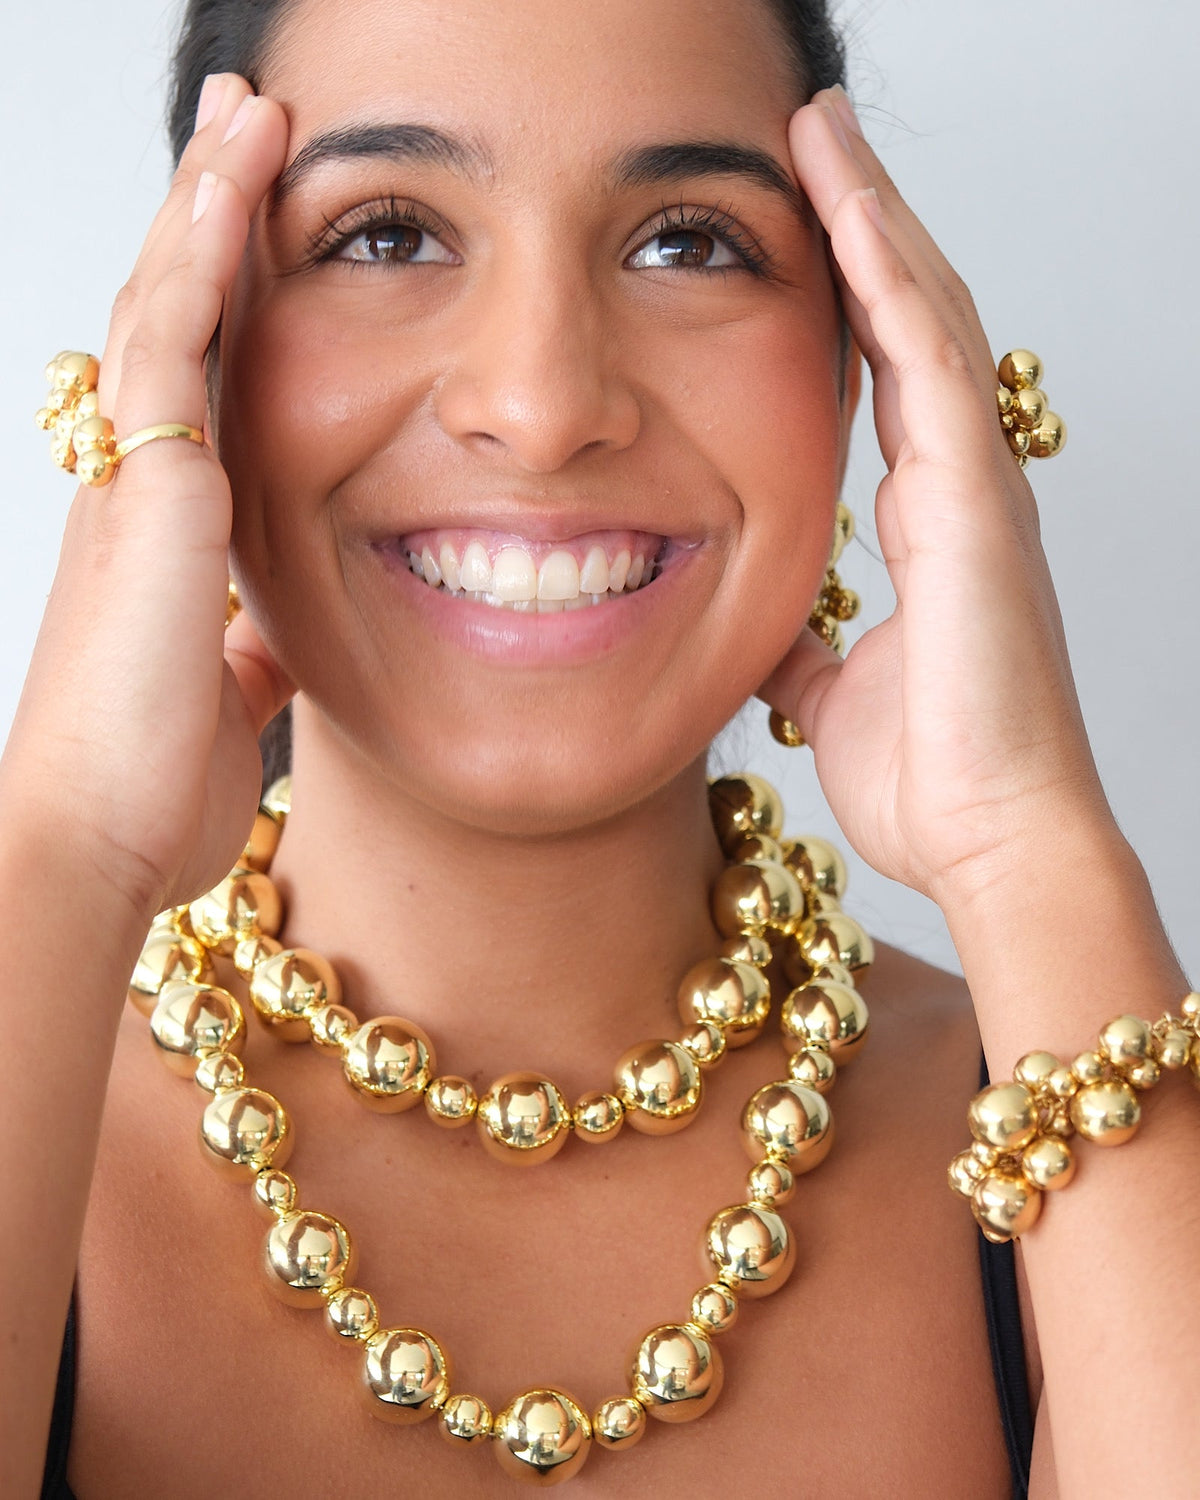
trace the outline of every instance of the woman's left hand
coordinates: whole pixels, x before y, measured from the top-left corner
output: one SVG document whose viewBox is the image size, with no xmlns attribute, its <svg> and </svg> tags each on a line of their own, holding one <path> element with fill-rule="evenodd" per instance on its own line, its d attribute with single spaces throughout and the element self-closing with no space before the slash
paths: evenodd
<svg viewBox="0 0 1200 1500">
<path fill-rule="evenodd" d="M 968 291 L 894 186 L 863 137 L 844 92 L 819 93 L 791 121 L 790 141 L 797 174 L 831 240 L 834 269 L 852 332 L 873 373 L 874 419 L 887 471 L 877 491 L 875 521 L 896 598 L 895 611 L 856 641 L 844 663 L 807 628 L 759 694 L 798 726 L 812 748 L 821 782 L 844 834 L 876 869 L 939 900 L 968 900 L 1052 845 L 1058 833 L 1113 827 L 1082 723 L 1056 598 L 1040 542 L 1035 496 L 1008 446 L 996 409 L 996 364 Z"/>
</svg>

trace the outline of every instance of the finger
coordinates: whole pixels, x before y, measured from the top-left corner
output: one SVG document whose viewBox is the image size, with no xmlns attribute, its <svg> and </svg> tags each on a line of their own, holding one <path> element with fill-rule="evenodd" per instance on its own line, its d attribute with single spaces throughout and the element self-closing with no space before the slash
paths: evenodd
<svg viewBox="0 0 1200 1500">
<path fill-rule="evenodd" d="M 224 652 L 226 661 L 233 673 L 252 720 L 256 735 L 260 735 L 269 723 L 283 708 L 295 693 L 294 686 L 266 647 L 246 612 L 242 610 L 226 630 Z"/>
<path fill-rule="evenodd" d="M 756 692 L 756 697 L 797 725 L 806 743 L 816 743 L 821 704 L 827 693 L 833 689 L 844 666 L 842 659 L 811 630 L 806 627 L 788 653 Z"/>
</svg>

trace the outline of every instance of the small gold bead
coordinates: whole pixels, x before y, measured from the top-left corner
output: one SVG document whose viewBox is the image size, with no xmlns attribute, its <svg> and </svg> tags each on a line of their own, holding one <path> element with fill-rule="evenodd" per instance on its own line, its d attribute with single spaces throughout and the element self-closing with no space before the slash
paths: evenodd
<svg viewBox="0 0 1200 1500">
<path fill-rule="evenodd" d="M 267 873 L 276 852 L 281 834 L 281 823 L 267 812 L 258 811 L 250 835 L 243 849 L 239 864 L 245 867 Z"/>
<path fill-rule="evenodd" d="M 326 1328 L 337 1341 L 351 1341 L 366 1342 L 378 1329 L 378 1311 L 374 1298 L 368 1293 L 359 1288 L 342 1286 L 329 1297 L 326 1304 Z"/>
<path fill-rule="evenodd" d="M 361 1022 L 355 1013 L 342 1004 L 326 1004 L 315 1007 L 307 1018 L 310 1040 L 320 1050 L 341 1051 L 347 1039 L 359 1029 Z"/>
<path fill-rule="evenodd" d="M 795 1184 L 794 1174 L 784 1162 L 766 1158 L 751 1168 L 747 1176 L 747 1196 L 751 1202 L 768 1207 L 787 1202 L 793 1195 Z"/>
<path fill-rule="evenodd" d="M 764 968 L 770 964 L 773 954 L 771 947 L 762 937 L 753 934 L 743 933 L 724 940 L 718 952 L 719 957 L 749 964 L 759 968 Z"/>
<path fill-rule="evenodd" d="M 1029 389 L 1039 385 L 1043 377 L 1043 366 L 1038 356 L 1028 349 L 1016 349 L 1006 354 L 1001 360 L 998 367 L 999 378 L 1002 386 L 1013 392 Z"/>
<path fill-rule="evenodd" d="M 1105 1072 L 1105 1060 L 1097 1051 L 1085 1050 L 1076 1056 L 1071 1063 L 1071 1070 L 1078 1084 L 1083 1085 L 1101 1080 Z"/>
<path fill-rule="evenodd" d="M 1099 1053 L 1121 1069 L 1143 1061 L 1151 1056 L 1153 1039 L 1151 1025 L 1140 1018 L 1128 1015 L 1122 1015 L 1108 1022 L 1099 1034 Z"/>
<path fill-rule="evenodd" d="M 1071 1120 L 1079 1134 L 1099 1145 L 1113 1146 L 1123 1144 L 1135 1134 L 1140 1122 L 1140 1105 L 1132 1087 L 1123 1080 L 1102 1081 L 1085 1084 L 1073 1097 L 1070 1107 Z"/>
<path fill-rule="evenodd" d="M 1014 1071 L 1014 1081 L 1022 1084 L 1035 1093 L 1048 1089 L 1051 1076 L 1062 1066 L 1059 1059 L 1047 1051 L 1034 1051 L 1026 1054 L 1019 1060 Z"/>
<path fill-rule="evenodd" d="M 836 1080 L 837 1066 L 829 1052 L 818 1047 L 810 1046 L 792 1054 L 789 1060 L 789 1073 L 793 1080 L 814 1089 L 823 1094 L 828 1093 Z"/>
<path fill-rule="evenodd" d="M 1078 1086 L 1078 1082 L 1070 1067 L 1066 1066 L 1059 1066 L 1053 1070 L 1046 1080 L 1046 1085 L 1050 1094 L 1062 1101 L 1070 1100 Z"/>
<path fill-rule="evenodd" d="M 779 863 L 783 863 L 783 850 L 778 840 L 766 833 L 757 832 L 743 835 L 733 846 L 727 856 L 730 861 L 742 863 L 751 860 L 765 860 Z"/>
<path fill-rule="evenodd" d="M 976 1183 L 980 1181 L 985 1174 L 985 1168 L 975 1157 L 971 1150 L 966 1150 L 959 1153 L 952 1159 L 948 1171 L 948 1183 L 953 1190 L 968 1198 L 972 1196 Z"/>
<path fill-rule="evenodd" d="M 1123 1071 L 1126 1079 L 1135 1089 L 1142 1091 L 1153 1087 L 1159 1082 L 1161 1074 L 1158 1063 L 1152 1058 L 1147 1058 L 1139 1062 L 1125 1067 Z"/>
<path fill-rule="evenodd" d="M 1160 1067 L 1170 1070 L 1177 1070 L 1186 1066 L 1192 1045 L 1192 1038 L 1190 1032 L 1171 1025 L 1155 1036 L 1154 1053 Z"/>
<path fill-rule="evenodd" d="M 435 1124 L 445 1128 L 455 1128 L 468 1124 L 475 1115 L 478 1103 L 477 1095 L 472 1085 L 466 1079 L 453 1075 L 444 1075 L 432 1080 L 425 1092 L 424 1099 L 426 1111 Z"/>
<path fill-rule="evenodd" d="M 227 1052 L 209 1053 L 197 1061 L 194 1082 L 202 1089 L 210 1093 L 240 1087 L 244 1077 L 244 1069 L 240 1058 Z"/>
<path fill-rule="evenodd" d="M 1054 412 L 1047 411 L 1038 426 L 1030 435 L 1029 456 L 1034 458 L 1043 459 L 1055 456 L 1066 445 L 1067 429 L 1064 419 Z"/>
<path fill-rule="evenodd" d="M 646 1429 L 646 1411 L 634 1397 L 626 1395 L 610 1398 L 597 1408 L 592 1418 L 593 1441 L 601 1448 L 615 1451 L 632 1447 L 643 1437 Z"/>
<path fill-rule="evenodd" d="M 1180 1010 L 1181 1016 L 1190 1021 L 1194 1022 L 1200 1018 L 1200 993 L 1190 992 L 1181 1003 Z"/>
<path fill-rule="evenodd" d="M 613 1139 L 620 1130 L 623 1124 L 625 1111 L 620 1099 L 613 1094 L 602 1091 L 593 1091 L 583 1095 L 577 1102 L 572 1113 L 573 1122 L 577 1137 L 581 1142 L 600 1143 Z"/>
<path fill-rule="evenodd" d="M 590 1455 L 592 1432 L 590 1421 L 580 1406 L 567 1394 L 553 1389 L 538 1389 L 521 1394 L 496 1416 L 493 1426 L 493 1451 L 502 1469 L 511 1477 L 545 1486 L 562 1482 L 577 1473 Z"/>
<path fill-rule="evenodd" d="M 256 1205 L 268 1218 L 275 1218 L 293 1211 L 297 1205 L 298 1190 L 295 1181 L 289 1174 L 278 1168 L 267 1167 L 257 1173 L 252 1184 L 252 1189 Z"/>
<path fill-rule="evenodd" d="M 698 1289 L 691 1299 L 692 1321 L 707 1333 L 714 1334 L 725 1332 L 734 1326 L 738 1313 L 738 1300 L 733 1290 L 721 1281 L 707 1283 Z"/>
<path fill-rule="evenodd" d="M 1070 1148 L 1064 1141 L 1052 1136 L 1043 1136 L 1025 1147 L 1021 1156 L 1022 1172 L 1032 1185 L 1043 1191 L 1057 1190 L 1069 1184 L 1075 1173 L 1075 1158 Z"/>
<path fill-rule="evenodd" d="M 443 1438 L 453 1446 L 474 1446 L 489 1438 L 492 1432 L 493 1417 L 490 1407 L 479 1397 L 468 1394 L 454 1394 L 447 1399 L 439 1414 L 438 1429 Z"/>
<path fill-rule="evenodd" d="M 242 977 L 249 980 L 257 966 L 273 956 L 283 951 L 283 945 L 277 939 L 262 934 L 252 933 L 238 939 L 234 946 L 233 953 L 234 966 Z"/>
<path fill-rule="evenodd" d="M 702 1019 L 691 1026 L 678 1038 L 679 1044 L 686 1049 L 702 1068 L 711 1068 L 721 1064 L 728 1051 L 726 1034 L 714 1020 Z"/>
<path fill-rule="evenodd" d="M 969 1149 L 972 1156 L 986 1171 L 994 1168 L 1004 1154 L 1000 1149 L 985 1142 L 975 1141 Z"/>
</svg>

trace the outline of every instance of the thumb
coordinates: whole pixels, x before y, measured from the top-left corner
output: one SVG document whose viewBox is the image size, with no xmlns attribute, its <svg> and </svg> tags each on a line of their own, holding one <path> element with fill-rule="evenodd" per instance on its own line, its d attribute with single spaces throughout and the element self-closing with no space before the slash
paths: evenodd
<svg viewBox="0 0 1200 1500">
<path fill-rule="evenodd" d="M 813 743 L 820 706 L 826 695 L 835 685 L 844 665 L 840 656 L 806 626 L 788 652 L 756 692 L 757 697 L 797 726 L 806 742 Z"/>
<path fill-rule="evenodd" d="M 241 610 L 226 629 L 224 639 L 224 656 L 233 673 L 253 722 L 255 733 L 259 734 L 293 697 L 295 687 L 266 647 L 245 610 Z"/>
</svg>

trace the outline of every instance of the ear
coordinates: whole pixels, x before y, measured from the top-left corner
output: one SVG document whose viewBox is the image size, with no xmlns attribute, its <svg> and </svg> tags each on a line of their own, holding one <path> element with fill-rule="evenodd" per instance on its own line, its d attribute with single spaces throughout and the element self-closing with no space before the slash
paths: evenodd
<svg viewBox="0 0 1200 1500">
<path fill-rule="evenodd" d="M 859 347 L 853 337 L 847 332 L 847 342 L 843 376 L 840 427 L 840 454 L 838 478 L 839 490 L 844 479 L 848 458 L 850 432 L 862 393 L 864 361 Z"/>
</svg>

